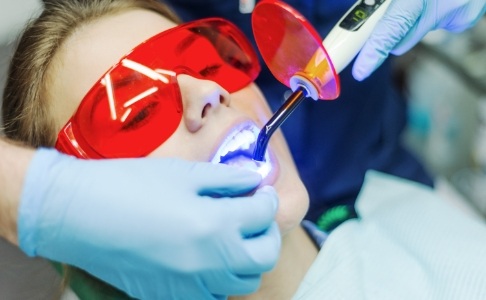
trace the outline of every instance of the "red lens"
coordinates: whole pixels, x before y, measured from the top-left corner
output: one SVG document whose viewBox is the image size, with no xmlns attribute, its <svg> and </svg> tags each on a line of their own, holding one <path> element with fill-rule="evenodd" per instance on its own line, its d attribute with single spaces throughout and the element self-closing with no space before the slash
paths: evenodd
<svg viewBox="0 0 486 300">
<path fill-rule="evenodd" d="M 187 74 L 195 77 L 214 81 L 230 92 L 234 92 L 246 86 L 256 78 L 260 70 L 257 57 L 248 41 L 234 25 L 222 19 L 206 19 L 184 24 L 156 35 L 137 47 L 104 75 L 85 96 L 75 114 L 59 133 L 56 148 L 67 153 L 86 158 L 117 157 L 138 157 L 147 155 L 168 139 L 178 127 L 183 113 L 181 96 L 177 81 L 177 74 Z"/>
<path fill-rule="evenodd" d="M 78 138 L 78 143 L 84 148 L 93 150 L 103 156 L 116 157 L 139 156 L 145 155 L 149 149 L 154 149 L 169 137 L 177 128 L 180 122 L 182 114 L 182 106 L 175 78 L 167 76 L 167 84 L 160 80 L 156 80 L 120 65 L 104 79 L 105 85 L 98 85 L 89 95 L 90 101 L 83 102 L 73 119 L 73 133 Z"/>
</svg>

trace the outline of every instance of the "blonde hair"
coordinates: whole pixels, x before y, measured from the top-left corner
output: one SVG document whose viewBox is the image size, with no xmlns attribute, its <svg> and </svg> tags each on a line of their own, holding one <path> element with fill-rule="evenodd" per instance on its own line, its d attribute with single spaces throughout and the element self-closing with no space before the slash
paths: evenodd
<svg viewBox="0 0 486 300">
<path fill-rule="evenodd" d="M 22 34 L 11 62 L 3 97 L 2 114 L 5 134 L 11 139 L 25 142 L 35 147 L 42 146 L 53 146 L 56 138 L 52 115 L 50 115 L 47 94 L 48 76 L 47 71 L 55 54 L 66 39 L 80 26 L 103 16 L 115 14 L 127 10 L 138 8 L 150 10 L 166 17 L 170 20 L 180 24 L 179 18 L 165 5 L 155 0 L 44 0 L 44 9 L 40 16 L 29 23 Z"/>
<path fill-rule="evenodd" d="M 23 142 L 35 147 L 44 146 L 54 146 L 56 135 L 53 117 L 50 113 L 47 96 L 48 84 L 48 70 L 53 58 L 65 40 L 78 28 L 87 23 L 104 16 L 116 14 L 130 9 L 144 9 L 153 11 L 176 23 L 180 23 L 180 19 L 166 5 L 154 0 L 44 0 L 44 9 L 39 17 L 28 23 L 19 40 L 10 65 L 3 97 L 2 112 L 5 134 L 11 139 Z M 118 299 L 127 297 L 123 293 L 80 270 L 70 267 L 63 267 L 59 270 L 64 274 L 64 285 L 72 278 L 83 283 L 81 289 L 71 286 L 80 298 L 97 299 Z M 59 263 L 54 266 L 60 267 Z"/>
</svg>

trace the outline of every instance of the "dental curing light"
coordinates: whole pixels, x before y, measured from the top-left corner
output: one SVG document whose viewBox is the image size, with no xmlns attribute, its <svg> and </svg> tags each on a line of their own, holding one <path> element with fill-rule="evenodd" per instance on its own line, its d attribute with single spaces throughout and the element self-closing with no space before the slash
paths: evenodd
<svg viewBox="0 0 486 300">
<path fill-rule="evenodd" d="M 351 7 L 333 28 L 323 41 L 319 35 L 310 23 L 294 8 L 283 2 L 275 0 L 263 0 L 256 5 L 252 15 L 252 27 L 256 43 L 264 61 L 275 78 L 291 89 L 293 93 L 283 104 L 259 132 L 253 156 L 254 161 L 263 161 L 265 152 L 269 141 L 272 135 L 305 98 L 328 100 L 335 100 L 340 95 L 340 86 L 338 74 L 352 61 L 367 40 L 377 22 L 383 15 L 391 0 L 360 0 Z"/>
</svg>

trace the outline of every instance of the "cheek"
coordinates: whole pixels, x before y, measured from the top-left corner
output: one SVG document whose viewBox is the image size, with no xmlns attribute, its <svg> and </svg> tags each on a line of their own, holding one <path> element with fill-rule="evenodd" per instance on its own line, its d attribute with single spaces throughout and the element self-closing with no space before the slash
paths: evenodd
<svg viewBox="0 0 486 300">
<path fill-rule="evenodd" d="M 180 123 L 176 131 L 172 134 L 168 140 L 167 140 L 148 155 L 150 157 L 175 157 L 191 161 L 207 161 L 207 155 L 204 150 L 207 148 L 199 144 L 201 143 L 192 133 L 192 135 L 188 132 L 183 122 Z"/>
<path fill-rule="evenodd" d="M 279 196 L 279 208 L 277 213 L 276 220 L 279 226 L 282 236 L 284 236 L 298 226 L 304 217 L 308 209 L 309 203 L 307 191 L 296 173 L 286 172 L 284 169 L 285 174 L 281 174 L 288 180 L 282 180 L 278 182 L 274 186 Z"/>
<path fill-rule="evenodd" d="M 250 84 L 250 85 L 239 91 L 231 94 L 231 106 L 250 117 L 261 127 L 268 121 L 272 114 L 270 109 L 263 95 L 255 84 Z"/>
<path fill-rule="evenodd" d="M 276 219 L 281 231 L 282 235 L 284 235 L 297 226 L 303 219 L 308 209 L 309 203 L 309 199 L 307 191 L 301 180 L 289 150 L 282 135 L 281 131 L 277 131 L 272 137 L 269 145 L 279 158 L 280 171 L 278 179 L 274 185 L 280 200 Z"/>
</svg>

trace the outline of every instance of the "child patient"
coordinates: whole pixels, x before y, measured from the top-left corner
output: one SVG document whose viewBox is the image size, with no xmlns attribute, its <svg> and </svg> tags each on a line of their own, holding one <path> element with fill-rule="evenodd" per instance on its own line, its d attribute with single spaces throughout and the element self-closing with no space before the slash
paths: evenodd
<svg viewBox="0 0 486 300">
<path fill-rule="evenodd" d="M 176 157 L 189 160 L 231 164 L 254 169 L 258 167 L 251 160 L 251 149 L 259 130 L 270 116 L 270 111 L 261 92 L 253 82 L 259 71 L 258 60 L 250 45 L 234 26 L 223 20 L 202 20 L 177 27 L 178 20 L 171 11 L 157 1 L 145 0 L 105 0 L 83 1 L 67 0 L 48 3 L 42 15 L 28 26 L 22 37 L 12 62 L 3 105 L 3 114 L 6 135 L 34 146 L 56 147 L 67 153 L 86 158 L 106 158 L 147 156 Z M 317 254 L 318 249 L 300 225 L 308 206 L 308 195 L 301 181 L 281 133 L 277 133 L 270 142 L 266 156 L 266 163 L 257 170 L 264 176 L 264 184 L 274 186 L 280 198 L 277 220 L 283 238 L 280 262 L 275 269 L 264 276 L 260 290 L 253 297 L 261 299 L 289 299 Z M 76 270 L 71 277 L 80 278 L 73 287 L 80 297 L 92 299 L 98 294 L 102 299 L 108 297 L 111 292 L 94 284 L 95 280 Z"/>
<path fill-rule="evenodd" d="M 259 71 L 256 55 L 240 32 L 226 21 L 219 19 L 206 19 L 180 25 L 173 13 L 156 0 L 65 0 L 48 2 L 43 14 L 29 25 L 22 37 L 13 58 L 4 95 L 3 112 L 6 135 L 34 146 L 56 147 L 62 151 L 83 158 L 108 158 L 149 156 L 176 157 L 188 160 L 229 164 L 257 170 L 264 178 L 264 184 L 273 186 L 281 198 L 276 219 L 282 235 L 281 255 L 277 267 L 263 275 L 260 289 L 254 294 L 240 297 L 247 299 L 438 299 L 486 299 L 486 250 L 484 222 L 465 218 L 436 199 L 432 192 L 418 185 L 391 179 L 375 173 L 368 174 L 357 204 L 360 219 L 346 221 L 332 232 L 318 256 L 318 232 L 303 227 L 302 222 L 309 200 L 281 133 L 277 132 L 270 141 L 265 164 L 258 166 L 251 161 L 251 149 L 259 130 L 269 118 L 270 111 L 261 92 L 253 82 Z M 119 299 L 127 296 L 80 270 L 70 269 L 71 287 L 83 299 Z"/>
</svg>

